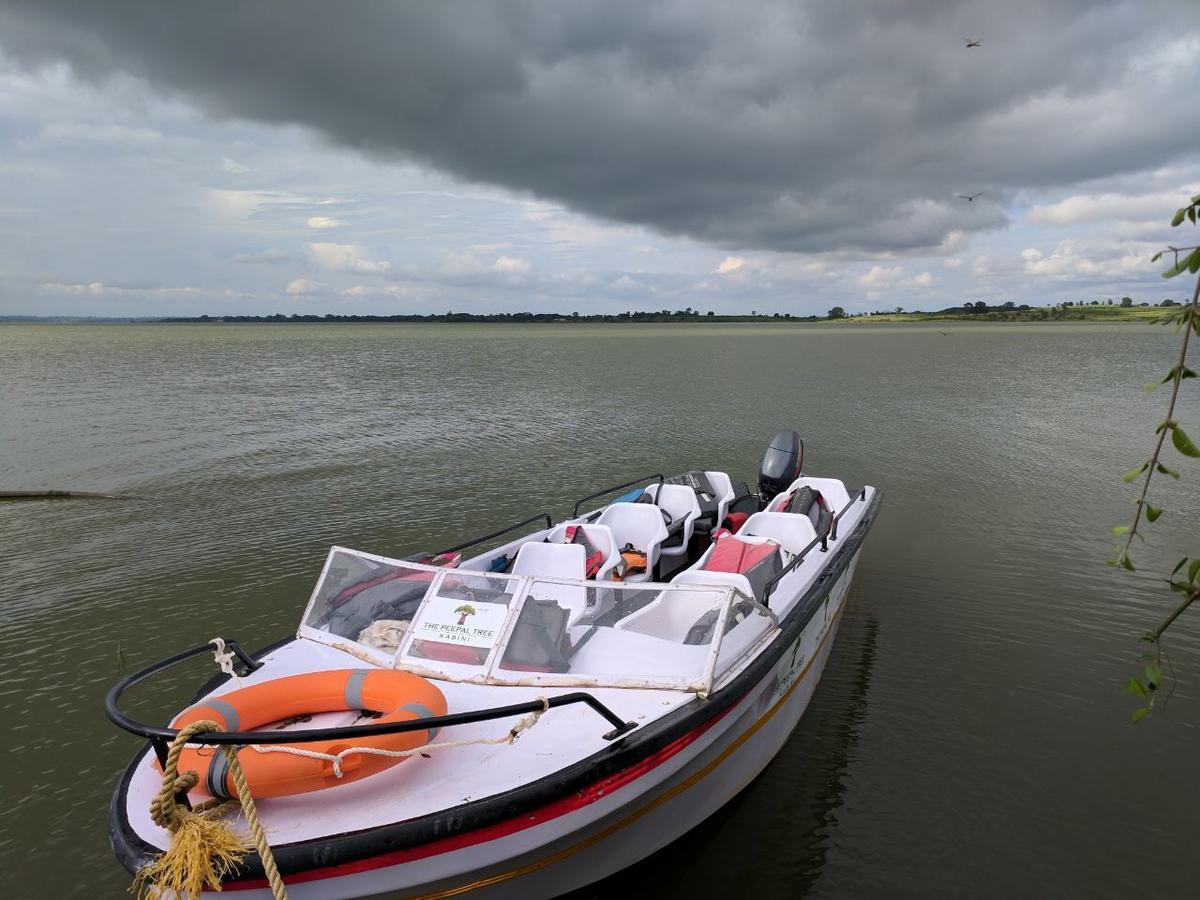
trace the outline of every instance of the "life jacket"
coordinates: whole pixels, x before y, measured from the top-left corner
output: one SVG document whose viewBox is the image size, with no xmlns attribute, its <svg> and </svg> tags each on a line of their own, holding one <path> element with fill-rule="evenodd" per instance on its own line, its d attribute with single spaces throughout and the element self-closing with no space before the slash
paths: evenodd
<svg viewBox="0 0 1200 900">
<path fill-rule="evenodd" d="M 605 554 L 593 545 L 579 525 L 567 525 L 565 531 L 563 543 L 570 544 L 581 544 L 585 550 L 585 579 L 593 579 L 597 575 L 605 560 Z"/>
<path fill-rule="evenodd" d="M 622 581 L 628 575 L 640 574 L 647 572 L 647 554 L 642 551 L 636 550 L 631 543 L 627 543 L 620 551 L 621 561 L 613 572 L 613 581 Z"/>
<path fill-rule="evenodd" d="M 736 534 L 744 524 L 749 517 L 749 514 L 744 512 L 730 512 L 726 517 L 724 525 L 730 532 Z"/>
</svg>

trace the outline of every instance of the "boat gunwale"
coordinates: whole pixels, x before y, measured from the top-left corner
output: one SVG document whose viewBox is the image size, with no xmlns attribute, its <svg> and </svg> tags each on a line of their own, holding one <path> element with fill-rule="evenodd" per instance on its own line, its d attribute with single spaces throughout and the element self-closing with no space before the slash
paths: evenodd
<svg viewBox="0 0 1200 900">
<path fill-rule="evenodd" d="M 632 731 L 618 741 L 551 774 L 508 791 L 410 819 L 338 834 L 316 837 L 271 847 L 282 875 L 307 875 L 309 880 L 336 877 L 315 875 L 321 870 L 379 861 L 369 869 L 385 867 L 388 856 L 520 818 L 537 825 L 530 813 L 631 770 L 655 754 L 687 738 L 695 739 L 714 725 L 767 676 L 806 627 L 861 548 L 879 510 L 883 491 L 873 487 L 867 505 L 851 533 L 838 538 L 830 562 L 783 619 L 773 641 L 730 680 L 705 699 L 698 697 L 650 723 Z M 112 797 L 109 820 L 110 844 L 118 860 L 132 873 L 163 851 L 136 833 L 127 815 L 126 800 L 132 778 L 151 746 L 148 741 L 129 763 Z M 259 856 L 251 852 L 223 885 L 238 890 L 254 887 L 266 877 Z M 300 638 L 291 635 L 251 654 L 256 660 Z M 208 684 L 214 687 L 222 682 L 212 678 Z"/>
</svg>

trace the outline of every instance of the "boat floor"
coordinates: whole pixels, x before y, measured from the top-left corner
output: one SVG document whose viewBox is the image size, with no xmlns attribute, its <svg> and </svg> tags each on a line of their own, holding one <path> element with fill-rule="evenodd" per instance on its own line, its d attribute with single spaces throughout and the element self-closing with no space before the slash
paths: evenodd
<svg viewBox="0 0 1200 900">
<path fill-rule="evenodd" d="M 550 775 L 613 744 L 602 739 L 612 726 L 584 704 L 552 709 L 512 744 L 482 744 L 429 751 L 428 756 L 413 756 L 382 772 L 359 781 L 297 796 L 261 800 L 257 805 L 272 844 L 289 844 L 411 820 L 508 791 Z M 265 666 L 241 681 L 243 686 L 259 681 L 319 670 L 362 667 L 364 662 L 338 649 L 303 640 L 292 642 L 264 657 Z M 693 700 L 695 695 L 685 691 L 588 688 L 590 692 L 624 719 L 643 726 Z M 453 712 L 517 703 L 572 692 L 573 688 L 463 684 L 437 680 Z M 149 819 L 150 802 L 161 786 L 161 775 L 151 754 L 144 755 L 133 774 L 126 799 L 128 819 L 136 832 L 149 843 L 164 848 L 169 845 L 169 834 Z M 433 743 L 504 737 L 519 717 L 448 727 L 435 736 Z M 293 729 L 348 725 L 355 719 L 354 713 L 321 716 Z M 229 681 L 213 692 L 213 697 L 237 687 Z"/>
</svg>

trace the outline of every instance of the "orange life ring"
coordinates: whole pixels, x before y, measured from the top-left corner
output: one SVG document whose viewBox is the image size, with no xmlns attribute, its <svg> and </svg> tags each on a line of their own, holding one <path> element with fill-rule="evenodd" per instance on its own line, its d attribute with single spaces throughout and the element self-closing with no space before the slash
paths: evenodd
<svg viewBox="0 0 1200 900">
<path fill-rule="evenodd" d="M 386 723 L 447 714 L 447 705 L 443 693 L 429 681 L 413 674 L 383 669 L 342 669 L 283 677 L 212 697 L 178 715 L 170 726 L 177 729 L 204 718 L 218 721 L 229 731 L 251 731 L 281 720 L 310 714 L 356 710 L 383 711 L 383 715 L 368 724 Z M 246 747 L 238 754 L 248 785 L 256 798 L 290 796 L 352 782 L 387 769 L 405 759 L 368 754 L 350 754 L 341 761 L 342 778 L 335 777 L 332 762 L 283 752 L 260 753 Z M 213 746 L 185 747 L 179 759 L 179 771 L 195 770 L 199 776 L 199 785 L 215 798 L 233 798 L 236 794 L 224 753 Z M 393 751 L 413 749 L 429 742 L 432 736 L 426 729 L 345 741 L 298 742 L 297 748 L 334 755 L 355 745 Z"/>
</svg>

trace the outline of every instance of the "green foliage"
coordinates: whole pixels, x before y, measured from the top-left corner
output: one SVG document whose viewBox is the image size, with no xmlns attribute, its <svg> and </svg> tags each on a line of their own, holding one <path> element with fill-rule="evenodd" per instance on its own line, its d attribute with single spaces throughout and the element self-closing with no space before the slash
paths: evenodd
<svg viewBox="0 0 1200 900">
<path fill-rule="evenodd" d="M 1172 442 L 1177 451 L 1186 456 L 1195 458 L 1200 457 L 1200 449 L 1196 445 L 1177 424 L 1172 424 Z"/>
<path fill-rule="evenodd" d="M 1122 540 L 1109 564 L 1131 571 L 1136 571 L 1129 552 L 1134 537 L 1138 537 L 1143 514 L 1147 524 L 1156 522 L 1163 515 L 1163 508 L 1151 504 L 1147 498 L 1150 483 L 1155 473 L 1178 479 L 1181 475 L 1165 466 L 1160 457 L 1168 431 L 1175 450 L 1187 458 L 1200 458 L 1200 449 L 1173 417 L 1181 386 L 1184 381 L 1197 376 L 1186 364 L 1191 332 L 1200 335 L 1200 280 L 1197 280 L 1191 301 L 1159 320 L 1175 324 L 1184 331 L 1177 364 L 1157 381 L 1145 386 L 1150 392 L 1162 385 L 1172 385 L 1165 417 L 1155 430 L 1157 438 L 1153 453 L 1147 461 L 1133 468 L 1122 477 L 1128 483 L 1142 478 L 1140 495 L 1134 500 L 1135 511 L 1130 524 L 1112 528 L 1113 537 Z M 1162 645 L 1162 635 L 1200 596 L 1200 558 L 1185 557 L 1175 567 L 1166 581 L 1172 592 L 1182 595 L 1182 599 L 1171 614 L 1142 638 L 1153 646 L 1155 652 L 1144 656 L 1149 661 L 1143 672 L 1144 678 L 1132 677 L 1123 688 L 1124 692 L 1136 697 L 1143 702 L 1130 715 L 1135 724 L 1151 712 L 1164 682 L 1161 663 L 1166 657 Z M 1172 245 L 1154 255 L 1151 260 L 1156 262 L 1169 253 L 1172 262 L 1162 277 L 1171 278 L 1187 272 L 1193 275 L 1200 273 L 1200 246 L 1177 247 Z M 1173 228 L 1187 222 L 1197 225 L 1200 197 L 1199 193 L 1186 205 L 1177 210 L 1171 222 Z M 1130 298 L 1122 298 L 1121 306 L 1133 305 Z"/>
<path fill-rule="evenodd" d="M 830 319 L 841 319 L 846 317 L 845 309 L 839 306 L 836 306 L 828 310 L 827 317 Z"/>
</svg>

